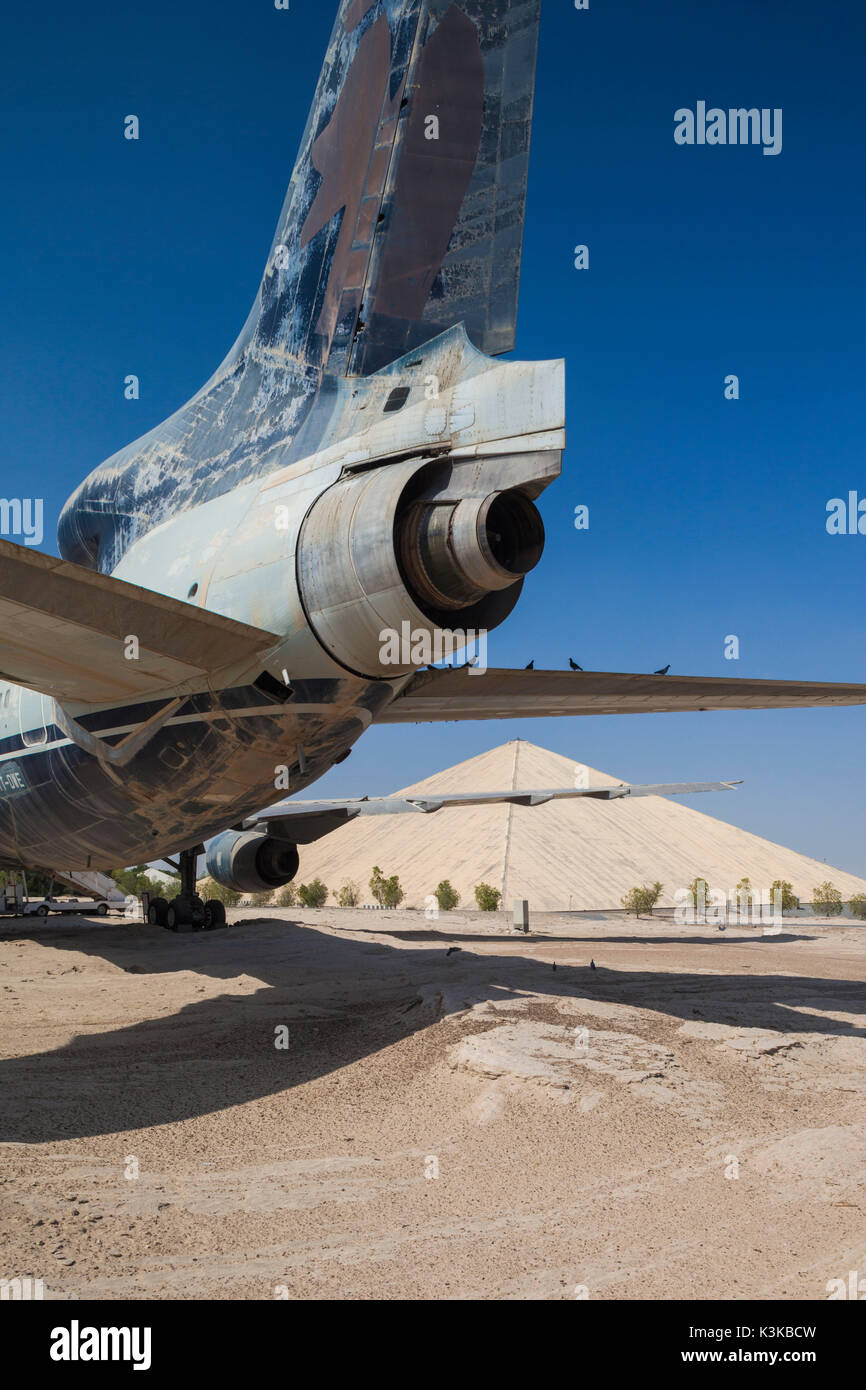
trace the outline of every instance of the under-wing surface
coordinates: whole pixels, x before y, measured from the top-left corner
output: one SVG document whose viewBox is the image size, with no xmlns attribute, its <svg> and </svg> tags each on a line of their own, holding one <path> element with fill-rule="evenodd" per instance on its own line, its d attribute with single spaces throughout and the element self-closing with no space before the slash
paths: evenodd
<svg viewBox="0 0 866 1390">
<path fill-rule="evenodd" d="M 420 671 L 404 687 L 400 695 L 377 716 L 378 723 L 413 723 L 529 717 L 702 712 L 713 710 L 762 710 L 863 704 L 866 699 L 865 685 L 741 678 L 711 678 L 596 672 L 486 670 L 482 681 L 466 667 Z"/>
<path fill-rule="evenodd" d="M 256 301 L 234 346 L 201 390 L 167 420 L 99 465 L 69 498 L 59 522 L 60 560 L 0 543 L 0 864 L 93 871 L 180 853 L 182 890 L 174 902 L 152 905 L 152 919 L 181 930 L 219 924 L 220 912 L 195 894 L 196 853 L 210 840 L 212 868 L 223 883 L 275 887 L 298 869 L 297 848 L 356 815 L 439 810 L 442 799 L 284 803 L 260 813 L 280 791 L 300 792 L 345 757 L 370 724 L 628 712 L 776 708 L 866 702 L 866 687 L 613 674 L 426 669 L 433 651 L 460 647 L 467 632 L 491 632 L 510 614 L 545 545 L 537 498 L 560 473 L 565 424 L 564 363 L 502 360 L 514 343 L 541 0 L 342 0 Z M 611 796 L 702 790 L 725 783 L 602 790 Z M 561 788 L 518 794 L 522 805 L 587 792 Z"/>
<path fill-rule="evenodd" d="M 0 677 L 63 701 L 103 704 L 171 691 L 198 691 L 216 671 L 252 665 L 257 675 L 265 652 L 281 641 L 279 637 L 142 587 L 0 540 L 0 629 L 3 633 Z"/>
</svg>

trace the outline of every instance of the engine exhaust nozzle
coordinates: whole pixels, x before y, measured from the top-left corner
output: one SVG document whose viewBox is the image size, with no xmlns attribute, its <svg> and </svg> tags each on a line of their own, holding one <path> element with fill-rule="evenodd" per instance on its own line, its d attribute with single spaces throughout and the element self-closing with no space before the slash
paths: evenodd
<svg viewBox="0 0 866 1390">
<path fill-rule="evenodd" d="M 407 509 L 400 526 L 400 562 L 411 588 L 421 600 L 439 609 L 458 610 L 473 604 L 491 592 L 511 587 L 537 565 L 544 548 L 545 533 L 541 516 L 531 501 L 522 492 L 511 490 L 463 500 L 418 500 Z"/>
</svg>

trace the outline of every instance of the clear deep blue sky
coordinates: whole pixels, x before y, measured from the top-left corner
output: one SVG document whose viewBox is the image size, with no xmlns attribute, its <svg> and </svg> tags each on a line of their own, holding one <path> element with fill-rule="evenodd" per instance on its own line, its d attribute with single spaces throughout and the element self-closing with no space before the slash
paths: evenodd
<svg viewBox="0 0 866 1390">
<path fill-rule="evenodd" d="M 515 614 L 491 640 L 490 664 L 564 667 L 570 654 L 586 669 L 644 671 L 669 663 L 680 673 L 866 681 L 866 536 L 829 537 L 824 526 L 827 499 L 866 489 L 864 396 L 866 12 L 860 0 L 726 0 L 592 0 L 589 12 L 575 12 L 571 0 L 544 0 L 517 356 L 567 358 L 569 443 L 562 478 L 541 501 L 549 544 Z M 214 369 L 240 329 L 257 288 L 335 12 L 336 0 L 293 0 L 288 14 L 264 0 L 152 0 L 146 5 L 45 3 L 6 14 L 1 62 L 4 210 L 0 225 L 4 330 L 0 347 L 2 495 L 45 496 L 47 550 L 63 500 L 92 466 L 184 403 Z M 866 709 L 511 722 L 372 730 L 319 788 L 332 794 L 383 793 L 518 735 L 633 781 L 745 777 L 741 792 L 692 799 L 697 808 L 852 871 L 866 874 L 863 792 L 866 770 Z M 783 108 L 783 152 L 773 159 L 756 148 L 680 148 L 673 142 L 674 110 L 706 100 L 709 105 Z M 123 400 L 123 377 L 133 371 L 143 383 L 140 402 Z M 576 533 L 571 520 L 578 502 L 591 507 L 590 532 Z M 125 114 L 140 115 L 141 141 L 123 140 Z M 590 272 L 573 270 L 575 244 L 590 245 Z M 741 660 L 723 659 L 725 635 L 740 636 Z M 726 374 L 740 375 L 741 400 L 724 400 Z"/>
</svg>

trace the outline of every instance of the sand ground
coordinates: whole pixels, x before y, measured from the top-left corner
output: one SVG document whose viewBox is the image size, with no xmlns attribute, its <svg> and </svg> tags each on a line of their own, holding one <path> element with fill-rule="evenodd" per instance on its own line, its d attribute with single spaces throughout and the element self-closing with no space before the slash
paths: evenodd
<svg viewBox="0 0 866 1390">
<path fill-rule="evenodd" d="M 591 1299 L 827 1298 L 826 1281 L 866 1270 L 866 928 L 795 922 L 781 936 L 609 918 L 538 917 L 528 938 L 514 934 L 504 917 L 456 912 L 429 923 L 420 912 L 268 910 L 268 919 L 240 911 L 228 931 L 184 937 L 119 921 L 0 922 L 0 1209 L 3 1277 L 43 1277 L 50 1297 L 174 1299 L 573 1299 L 584 1290 Z"/>
</svg>

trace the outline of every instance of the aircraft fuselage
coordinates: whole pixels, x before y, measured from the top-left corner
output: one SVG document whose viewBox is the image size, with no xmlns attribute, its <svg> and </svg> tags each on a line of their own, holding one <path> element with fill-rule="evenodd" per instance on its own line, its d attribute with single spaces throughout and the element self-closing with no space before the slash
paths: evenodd
<svg viewBox="0 0 866 1390">
<path fill-rule="evenodd" d="M 56 866 L 102 869 L 155 859 L 202 842 L 277 799 L 306 788 L 342 759 L 380 711 L 399 694 L 420 663 L 402 653 L 395 663 L 389 636 L 406 624 L 439 640 L 443 629 L 494 628 L 511 610 L 522 588 L 523 561 L 513 573 L 477 547 L 491 497 L 517 512 L 495 521 L 499 531 L 541 527 L 531 501 L 559 472 L 563 402 L 562 363 L 500 363 L 476 352 L 459 326 L 411 355 L 411 369 L 402 362 L 371 378 L 339 385 L 324 446 L 306 460 L 274 452 L 266 474 L 221 490 L 192 506 L 174 490 L 153 525 L 102 507 L 103 542 L 113 559 L 112 576 L 280 635 L 264 669 L 204 689 L 163 691 L 151 700 L 130 700 L 96 708 L 64 702 L 63 713 L 111 747 L 158 714 L 172 695 L 185 701 L 127 766 L 115 767 L 67 736 L 53 699 L 15 686 L 0 686 L 0 861 L 46 869 Z M 100 469 L 67 505 L 63 531 L 82 530 L 103 480 Z M 433 527 L 418 544 L 428 560 L 407 559 L 401 538 L 441 515 L 457 517 L 444 550 Z M 123 660 L 135 661 L 135 633 L 121 634 L 127 641 Z M 524 568 L 531 568 L 541 550 L 536 537 Z M 400 391 L 401 409 L 386 408 Z"/>
</svg>

